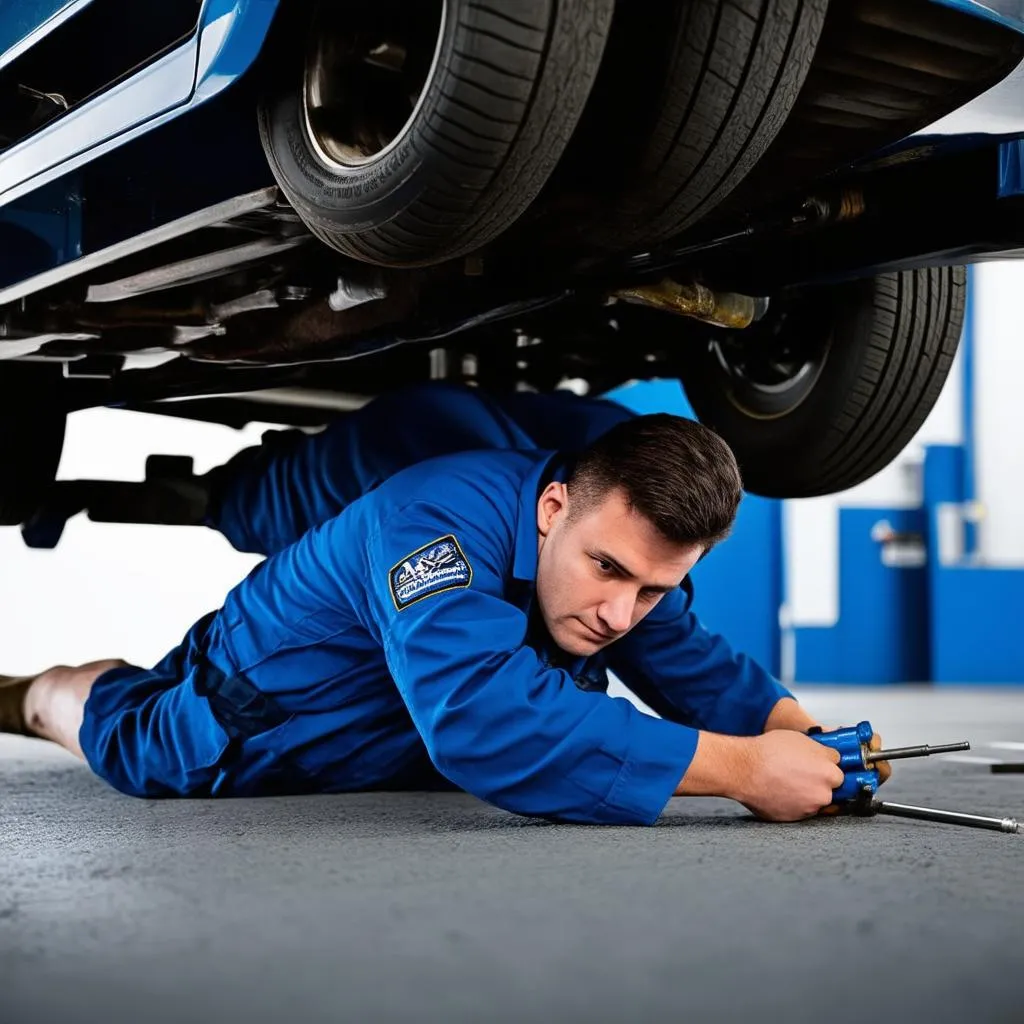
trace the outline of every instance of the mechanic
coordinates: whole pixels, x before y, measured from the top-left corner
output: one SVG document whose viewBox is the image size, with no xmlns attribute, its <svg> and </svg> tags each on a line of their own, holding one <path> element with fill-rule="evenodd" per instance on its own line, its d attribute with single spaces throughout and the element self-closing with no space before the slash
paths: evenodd
<svg viewBox="0 0 1024 1024">
<path fill-rule="evenodd" d="M 236 546 L 270 555 L 150 671 L 115 660 L 49 671 L 0 686 L 0 729 L 55 740 L 119 790 L 137 796 L 237 796 L 386 789 L 459 788 L 512 812 L 580 823 L 652 824 L 674 794 L 732 797 L 769 820 L 799 820 L 825 809 L 843 778 L 836 752 L 801 734 L 816 723 L 777 680 L 702 627 L 691 608 L 690 570 L 732 527 L 741 494 L 739 470 L 725 442 L 696 422 L 664 414 L 636 417 L 614 405 L 560 396 L 527 398 L 517 411 L 468 388 L 423 386 L 368 406 L 312 438 L 286 432 L 208 475 L 208 520 Z M 606 695 L 608 667 L 662 718 L 642 714 L 627 700 Z M 559 453 L 533 443 L 544 434 L 564 440 Z"/>
</svg>

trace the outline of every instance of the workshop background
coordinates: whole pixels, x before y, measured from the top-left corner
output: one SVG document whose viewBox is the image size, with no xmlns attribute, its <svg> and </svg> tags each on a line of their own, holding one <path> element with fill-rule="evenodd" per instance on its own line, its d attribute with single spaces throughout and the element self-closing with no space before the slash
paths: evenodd
<svg viewBox="0 0 1024 1024">
<path fill-rule="evenodd" d="M 820 499 L 781 502 L 746 496 L 733 537 L 695 570 L 699 613 L 708 626 L 771 668 L 787 683 L 908 684 L 1024 684 L 1024 632 L 1019 625 L 1024 593 L 1024 406 L 1018 394 L 1024 366 L 1018 298 L 1024 289 L 1024 263 L 1000 262 L 971 267 L 966 327 L 959 354 L 939 403 L 917 437 L 895 463 L 860 487 Z M 0 620 L 6 624 L 4 671 L 29 673 L 47 665 L 119 656 L 140 664 L 154 663 L 260 559 L 233 551 L 220 536 L 204 529 L 90 523 L 81 516 L 70 522 L 60 546 L 53 552 L 27 550 L 15 530 L 0 531 L 0 558 L 8 584 L 0 589 Z M 257 440 L 269 424 L 253 424 L 243 430 L 100 408 L 72 416 L 60 476 L 141 480 L 146 456 L 155 452 L 193 456 L 201 473 Z M 613 396 L 640 411 L 690 412 L 678 384 L 666 381 L 630 385 Z"/>
</svg>

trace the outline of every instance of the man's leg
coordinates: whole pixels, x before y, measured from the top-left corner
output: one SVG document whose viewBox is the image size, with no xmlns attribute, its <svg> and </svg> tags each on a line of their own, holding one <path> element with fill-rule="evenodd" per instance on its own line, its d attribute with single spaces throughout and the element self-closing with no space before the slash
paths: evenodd
<svg viewBox="0 0 1024 1024">
<path fill-rule="evenodd" d="M 4 731 L 21 733 L 47 739 L 57 743 L 80 758 L 84 759 L 79 740 L 79 732 L 82 724 L 84 708 L 96 679 L 111 669 L 127 666 L 125 662 L 116 659 L 89 663 L 78 667 L 56 666 L 33 678 L 0 689 L 0 723 Z"/>
<path fill-rule="evenodd" d="M 271 556 L 299 539 L 305 532 L 337 515 L 347 506 L 397 472 L 426 459 L 472 449 L 532 448 L 531 440 L 497 404 L 470 387 L 434 382 L 385 393 L 364 407 L 335 419 L 323 432 L 309 436 L 297 431 L 270 431 L 260 446 L 244 450 L 222 467 L 215 468 L 204 478 L 210 494 L 206 525 L 220 532 L 238 550 Z"/>
</svg>

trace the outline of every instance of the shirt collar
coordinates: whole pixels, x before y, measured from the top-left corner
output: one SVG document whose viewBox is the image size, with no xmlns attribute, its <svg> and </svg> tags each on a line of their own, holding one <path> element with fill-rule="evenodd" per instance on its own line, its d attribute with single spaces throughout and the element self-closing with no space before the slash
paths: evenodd
<svg viewBox="0 0 1024 1024">
<path fill-rule="evenodd" d="M 520 491 L 513 571 L 514 578 L 532 583 L 536 581 L 538 558 L 537 503 L 541 491 L 552 480 L 564 481 L 570 475 L 571 465 L 560 453 L 554 452 L 539 460 L 524 480 Z"/>
</svg>

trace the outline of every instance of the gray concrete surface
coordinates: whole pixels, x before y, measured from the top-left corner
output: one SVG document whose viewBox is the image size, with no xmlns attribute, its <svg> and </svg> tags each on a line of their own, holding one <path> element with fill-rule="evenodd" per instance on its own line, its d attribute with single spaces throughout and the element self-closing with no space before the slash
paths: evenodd
<svg viewBox="0 0 1024 1024">
<path fill-rule="evenodd" d="M 884 818 L 827 820 L 784 826 L 755 822 L 740 806 L 719 800 L 678 800 L 652 829 L 568 827 L 516 818 L 461 795 L 366 795 L 225 802 L 143 802 L 120 797 L 68 756 L 37 741 L 0 737 L 0 1014 L 2 1024 L 278 1021 L 781 1021 L 826 1024 L 868 1020 L 1019 1022 L 1024 1018 L 1024 837 Z M 989 743 L 1024 743 L 1024 692 L 848 690 L 803 691 L 805 703 L 832 725 L 869 717 L 893 744 L 971 739 L 974 756 L 1024 760 L 1024 753 Z M 1024 818 L 1024 776 L 993 776 L 984 764 L 934 760 L 901 764 L 887 789 L 887 798 Z"/>
</svg>

